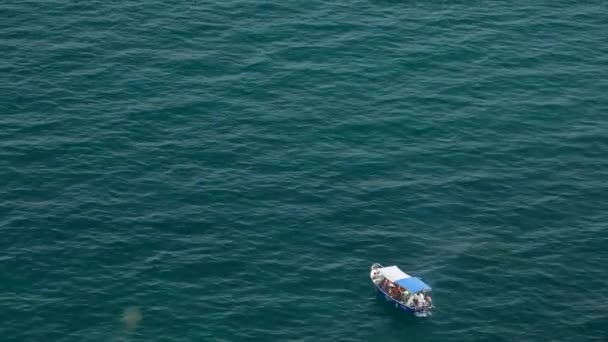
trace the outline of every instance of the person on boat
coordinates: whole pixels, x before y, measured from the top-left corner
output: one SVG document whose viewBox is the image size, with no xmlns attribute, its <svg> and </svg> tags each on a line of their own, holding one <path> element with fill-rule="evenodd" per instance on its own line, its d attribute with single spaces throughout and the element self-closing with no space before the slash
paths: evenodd
<svg viewBox="0 0 608 342">
<path fill-rule="evenodd" d="M 392 289 L 394 286 L 394 284 L 389 280 L 387 280 L 387 292 L 391 293 L 389 292 L 393 290 Z"/>
<path fill-rule="evenodd" d="M 419 302 L 421 307 L 424 307 L 426 303 L 425 304 L 425 299 L 423 294 L 421 292 L 418 296 Z"/>
<path fill-rule="evenodd" d="M 414 297 L 413 295 L 409 295 L 407 299 L 406 304 L 407 306 L 412 307 L 413 303 Z"/>
<path fill-rule="evenodd" d="M 401 299 L 401 292 L 399 288 L 397 287 L 396 286 L 394 290 L 394 294 L 393 298 L 397 301 L 400 301 Z"/>
</svg>

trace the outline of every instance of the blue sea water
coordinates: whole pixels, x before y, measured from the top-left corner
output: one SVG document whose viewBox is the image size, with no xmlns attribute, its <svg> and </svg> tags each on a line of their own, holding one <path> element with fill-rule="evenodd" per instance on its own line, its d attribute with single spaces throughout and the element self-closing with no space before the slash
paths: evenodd
<svg viewBox="0 0 608 342">
<path fill-rule="evenodd" d="M 0 3 L 0 268 L 0 340 L 5 341 L 608 341 L 608 5 L 603 1 L 245 1 L 50 1 L 4 1 Z M 433 286 L 435 313 L 430 319 L 409 318 L 375 299 L 368 276 L 370 264 L 396 264 Z"/>
</svg>

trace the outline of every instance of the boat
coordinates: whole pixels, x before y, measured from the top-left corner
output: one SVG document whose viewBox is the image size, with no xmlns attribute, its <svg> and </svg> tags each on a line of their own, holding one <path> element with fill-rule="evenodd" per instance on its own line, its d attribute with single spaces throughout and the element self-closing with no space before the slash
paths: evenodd
<svg viewBox="0 0 608 342">
<path fill-rule="evenodd" d="M 398 266 L 391 266 L 385 267 L 375 262 L 371 267 L 370 274 L 370 278 L 376 290 L 377 296 L 396 308 L 404 312 L 412 314 L 418 317 L 426 317 L 431 316 L 433 307 L 430 293 L 432 290 L 430 286 L 423 282 L 420 278 L 411 276 L 404 272 Z"/>
</svg>

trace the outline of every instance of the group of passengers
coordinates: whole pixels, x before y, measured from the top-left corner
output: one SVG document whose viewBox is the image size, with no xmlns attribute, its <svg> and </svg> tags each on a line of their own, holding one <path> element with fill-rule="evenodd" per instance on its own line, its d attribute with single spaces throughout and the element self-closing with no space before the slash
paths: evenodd
<svg viewBox="0 0 608 342">
<path fill-rule="evenodd" d="M 418 309 L 422 309 L 427 308 L 432 306 L 432 300 L 431 296 L 424 292 L 417 293 L 413 293 L 388 280 L 389 279 L 384 278 L 380 283 L 380 287 L 390 296 L 397 301 L 405 304 L 409 307 L 412 307 Z"/>
</svg>

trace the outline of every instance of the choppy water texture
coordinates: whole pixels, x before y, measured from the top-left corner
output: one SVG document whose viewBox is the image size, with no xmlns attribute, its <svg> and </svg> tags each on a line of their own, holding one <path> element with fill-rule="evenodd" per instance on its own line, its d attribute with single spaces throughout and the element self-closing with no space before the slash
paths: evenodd
<svg viewBox="0 0 608 342">
<path fill-rule="evenodd" d="M 157 1 L 49 1 L 3 1 L 0 5 L 0 180 L 0 337 L 5 341 L 604 341 L 608 340 L 608 7 L 604 1 Z M 375 300 L 367 275 L 370 263 L 397 264 L 434 287 L 435 316 L 426 320 L 409 318 Z"/>
</svg>

